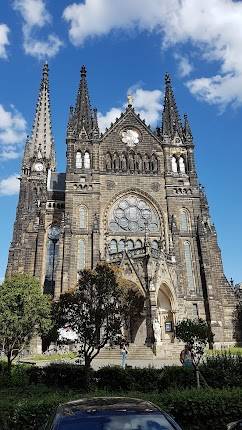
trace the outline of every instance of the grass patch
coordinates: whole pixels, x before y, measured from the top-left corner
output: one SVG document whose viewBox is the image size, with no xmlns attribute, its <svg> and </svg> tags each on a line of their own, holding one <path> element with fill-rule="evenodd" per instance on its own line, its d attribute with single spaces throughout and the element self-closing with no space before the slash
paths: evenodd
<svg viewBox="0 0 242 430">
<path fill-rule="evenodd" d="M 77 353 L 73 352 L 68 352 L 66 353 L 61 353 L 63 354 L 58 353 L 50 354 L 49 355 L 41 354 L 31 355 L 20 358 L 21 361 L 32 361 L 36 362 L 41 361 L 46 361 L 50 362 L 54 361 L 69 360 L 75 359 L 78 357 Z"/>
<path fill-rule="evenodd" d="M 206 350 L 205 354 L 208 356 L 227 355 L 238 355 L 242 356 L 242 347 L 231 347 L 227 349 L 222 349 Z"/>
</svg>

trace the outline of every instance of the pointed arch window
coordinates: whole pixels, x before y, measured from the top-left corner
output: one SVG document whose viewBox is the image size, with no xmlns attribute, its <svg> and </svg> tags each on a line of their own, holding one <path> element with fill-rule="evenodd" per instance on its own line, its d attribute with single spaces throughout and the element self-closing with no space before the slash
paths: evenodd
<svg viewBox="0 0 242 430">
<path fill-rule="evenodd" d="M 84 168 L 86 169 L 90 169 L 90 163 L 91 165 L 90 160 L 90 156 L 89 152 L 86 151 L 84 155 Z"/>
<path fill-rule="evenodd" d="M 190 229 L 190 219 L 189 212 L 185 209 L 181 209 L 180 214 L 180 231 L 183 232 L 188 232 Z"/>
<path fill-rule="evenodd" d="M 110 254 L 112 254 L 117 253 L 118 249 L 117 245 L 117 241 L 114 239 L 112 240 L 111 241 L 109 245 Z"/>
<path fill-rule="evenodd" d="M 142 241 L 138 239 L 135 243 L 135 248 L 138 249 L 138 248 L 142 248 Z"/>
<path fill-rule="evenodd" d="M 106 169 L 107 171 L 111 171 L 112 169 L 112 159 L 110 153 L 107 153 L 106 156 Z"/>
<path fill-rule="evenodd" d="M 118 243 L 118 252 L 120 252 L 124 251 L 125 247 L 125 240 L 121 239 Z"/>
<path fill-rule="evenodd" d="M 78 271 L 84 270 L 85 266 L 85 241 L 82 239 L 80 239 L 78 245 L 78 263 L 77 267 Z"/>
<path fill-rule="evenodd" d="M 172 156 L 172 172 L 177 173 L 178 171 L 178 169 L 177 160 L 175 156 Z"/>
<path fill-rule="evenodd" d="M 192 255 L 191 249 L 191 245 L 189 241 L 185 241 L 184 244 L 184 249 L 185 261 L 187 276 L 187 282 L 188 288 L 190 291 L 194 291 L 195 290 L 195 286 L 193 270 Z"/>
<path fill-rule="evenodd" d="M 46 250 L 46 266 L 44 286 L 44 292 L 54 295 L 55 287 L 55 281 L 58 258 L 59 250 L 59 245 L 60 229 L 58 225 L 54 225 L 49 228 L 48 232 L 48 236 L 46 244 L 47 249 Z"/>
<path fill-rule="evenodd" d="M 83 206 L 81 206 L 80 209 L 80 228 L 83 229 L 87 228 L 87 208 Z"/>
<path fill-rule="evenodd" d="M 182 157 L 179 157 L 179 171 L 182 173 L 186 173 L 186 170 L 184 157 L 180 156 Z"/>
<path fill-rule="evenodd" d="M 77 151 L 76 156 L 76 168 L 82 168 L 82 163 L 83 165 L 82 160 L 82 155 L 80 151 Z"/>
<path fill-rule="evenodd" d="M 134 242 L 132 240 L 128 240 L 127 243 L 127 249 L 129 250 L 133 250 L 134 248 Z"/>
</svg>

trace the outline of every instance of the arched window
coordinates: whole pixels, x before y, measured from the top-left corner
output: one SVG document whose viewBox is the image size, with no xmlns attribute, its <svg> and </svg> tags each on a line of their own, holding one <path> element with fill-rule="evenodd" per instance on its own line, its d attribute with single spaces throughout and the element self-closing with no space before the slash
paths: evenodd
<svg viewBox="0 0 242 430">
<path fill-rule="evenodd" d="M 118 252 L 120 252 L 124 251 L 125 247 L 125 240 L 121 239 L 118 243 Z"/>
<path fill-rule="evenodd" d="M 76 154 L 76 168 L 82 168 L 82 155 L 80 151 L 79 150 Z"/>
<path fill-rule="evenodd" d="M 188 289 L 194 291 L 195 289 L 194 277 L 193 272 L 193 267 L 192 258 L 191 247 L 190 242 L 186 241 L 184 243 L 184 251 L 186 268 L 187 276 Z"/>
<path fill-rule="evenodd" d="M 112 241 L 111 239 L 109 246 L 109 250 L 110 254 L 117 253 L 118 250 L 117 245 L 117 241 L 113 239 Z"/>
<path fill-rule="evenodd" d="M 158 170 L 158 161 L 156 155 L 152 154 L 151 161 L 151 168 L 152 172 L 156 173 Z"/>
<path fill-rule="evenodd" d="M 112 169 L 112 159 L 110 153 L 107 153 L 106 156 L 106 169 L 107 171 L 111 171 Z"/>
<path fill-rule="evenodd" d="M 183 232 L 187 232 L 189 231 L 190 219 L 188 211 L 185 209 L 181 209 L 180 214 L 180 231 Z"/>
<path fill-rule="evenodd" d="M 50 227 L 48 233 L 48 237 L 46 245 L 47 249 L 46 250 L 46 266 L 44 286 L 44 292 L 54 295 L 55 285 L 55 278 L 57 266 L 59 250 L 59 246 L 60 228 L 56 225 Z"/>
<path fill-rule="evenodd" d="M 144 159 L 144 170 L 145 172 L 149 172 L 150 168 L 150 163 L 149 158 L 147 154 L 145 154 Z"/>
<path fill-rule="evenodd" d="M 173 172 L 177 173 L 178 171 L 177 160 L 175 156 L 172 156 L 172 172 Z"/>
<path fill-rule="evenodd" d="M 121 156 L 121 169 L 122 171 L 126 171 L 127 169 L 127 160 L 125 155 L 123 153 Z"/>
<path fill-rule="evenodd" d="M 137 154 L 136 161 L 136 170 L 140 173 L 142 172 L 143 168 L 143 163 L 142 156 L 139 154 Z"/>
<path fill-rule="evenodd" d="M 135 168 L 134 155 L 135 154 L 131 153 L 129 155 L 129 169 L 130 171 L 134 171 Z"/>
<path fill-rule="evenodd" d="M 154 240 L 153 242 L 152 240 L 151 247 L 153 249 L 158 250 L 159 248 L 159 246 L 158 241 Z"/>
<path fill-rule="evenodd" d="M 185 162 L 183 157 L 181 156 L 179 159 L 179 171 L 182 173 L 186 173 Z"/>
<path fill-rule="evenodd" d="M 127 243 L 127 249 L 130 250 L 134 249 L 134 242 L 132 240 L 128 240 Z"/>
<path fill-rule="evenodd" d="M 80 228 L 83 229 L 87 228 L 87 211 L 86 207 L 82 206 L 81 208 L 80 206 Z"/>
<path fill-rule="evenodd" d="M 113 159 L 113 169 L 114 171 L 118 171 L 119 169 L 119 158 L 117 154 L 114 154 Z"/>
<path fill-rule="evenodd" d="M 90 154 L 87 152 L 85 152 L 84 157 L 84 168 L 86 169 L 90 169 Z"/>
<path fill-rule="evenodd" d="M 136 249 L 141 248 L 142 248 L 142 241 L 141 240 L 137 240 L 135 243 L 135 247 Z"/>
<path fill-rule="evenodd" d="M 78 253 L 78 268 L 77 266 L 78 271 L 83 270 L 84 270 L 85 266 L 85 241 L 82 239 L 79 240 Z"/>
</svg>

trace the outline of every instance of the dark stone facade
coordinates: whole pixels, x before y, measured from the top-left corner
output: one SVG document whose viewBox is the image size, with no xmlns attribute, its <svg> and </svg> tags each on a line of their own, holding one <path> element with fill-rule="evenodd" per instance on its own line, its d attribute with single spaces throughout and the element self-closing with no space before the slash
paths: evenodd
<svg viewBox="0 0 242 430">
<path fill-rule="evenodd" d="M 152 343 L 154 320 L 158 319 L 161 329 L 157 346 L 174 342 L 173 327 L 179 319 L 200 317 L 206 319 L 211 326 L 218 344 L 234 342 L 233 315 L 237 300 L 234 290 L 224 275 L 215 229 L 210 217 L 205 192 L 198 182 L 194 158 L 194 144 L 187 116 L 182 123 L 179 117 L 169 75 L 165 79 L 165 95 L 162 125 L 155 132 L 150 129 L 135 111 L 130 98 L 126 109 L 104 134 L 99 133 L 96 109 L 90 107 L 85 67 L 81 71 L 81 78 L 75 109 L 71 108 L 67 129 L 67 162 L 66 173 L 56 173 L 54 146 L 51 130 L 51 120 L 49 103 L 48 68 L 45 64 L 32 135 L 27 141 L 23 162 L 19 199 L 12 243 L 10 247 L 7 271 L 8 277 L 17 272 L 27 272 L 39 278 L 45 291 L 51 292 L 56 297 L 76 285 L 79 269 L 94 267 L 100 261 L 111 261 L 123 268 L 124 274 L 136 287 L 144 297 L 145 307 L 139 321 L 135 321 L 129 334 L 130 340 L 136 343 Z"/>
</svg>

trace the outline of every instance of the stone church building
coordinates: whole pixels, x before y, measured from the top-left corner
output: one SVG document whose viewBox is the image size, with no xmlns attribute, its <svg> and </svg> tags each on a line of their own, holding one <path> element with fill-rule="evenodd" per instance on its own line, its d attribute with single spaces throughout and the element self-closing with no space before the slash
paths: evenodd
<svg viewBox="0 0 242 430">
<path fill-rule="evenodd" d="M 144 307 L 139 317 L 132 322 L 127 334 L 131 342 L 138 345 L 151 344 L 155 336 L 157 347 L 172 344 L 174 340 L 174 326 L 180 319 L 202 317 L 210 324 L 218 345 L 233 342 L 233 314 L 236 303 L 235 293 L 224 274 L 215 228 L 210 218 L 208 204 L 204 190 L 198 182 L 194 157 L 194 143 L 187 115 L 181 120 L 178 112 L 170 78 L 166 74 L 164 106 L 160 127 L 153 131 L 135 111 L 129 96 L 127 107 L 121 115 L 103 134 L 99 132 L 97 110 L 91 107 L 85 67 L 81 68 L 81 77 L 75 107 L 70 109 L 66 135 L 66 173 L 56 172 L 55 149 L 51 126 L 48 67 L 47 63 L 43 69 L 43 73 L 31 136 L 27 140 L 23 157 L 19 199 L 7 269 L 8 277 L 17 272 L 24 272 L 38 277 L 45 291 L 50 293 L 56 298 L 76 285 L 79 271 L 85 268 L 94 268 L 99 261 L 108 261 L 120 266 L 125 276 L 144 299 Z"/>
</svg>

